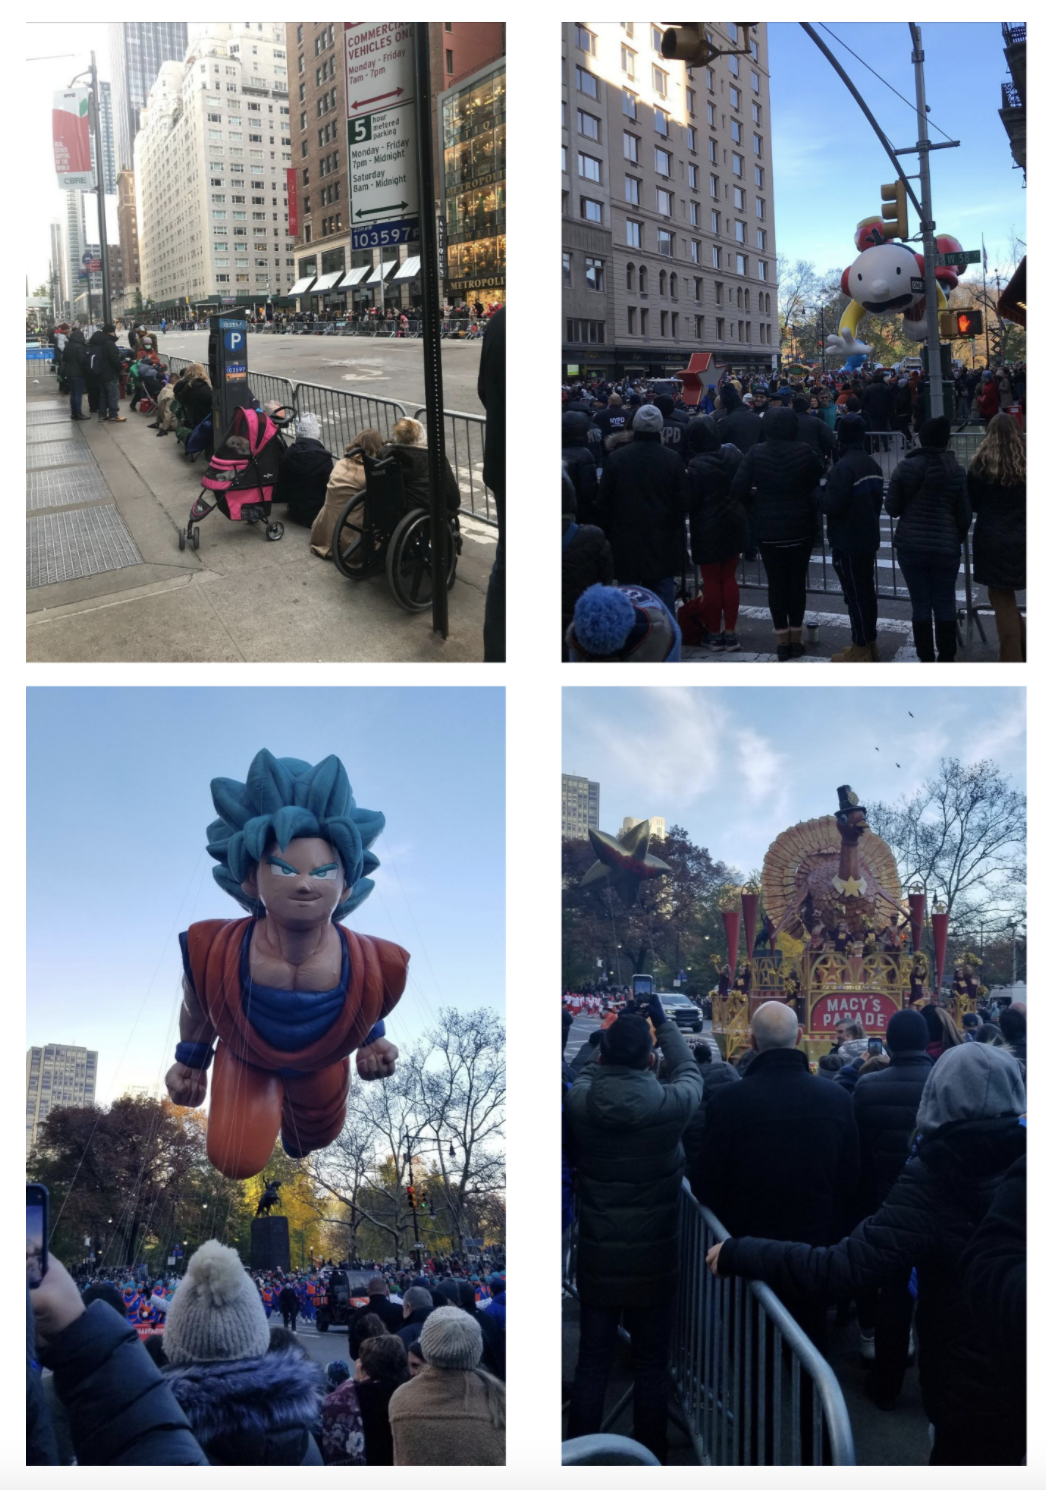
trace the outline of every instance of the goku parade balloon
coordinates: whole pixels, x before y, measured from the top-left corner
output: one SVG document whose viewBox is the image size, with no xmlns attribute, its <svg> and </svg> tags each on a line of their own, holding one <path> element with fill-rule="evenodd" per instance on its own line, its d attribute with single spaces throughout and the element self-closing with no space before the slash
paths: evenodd
<svg viewBox="0 0 1046 1490">
<path fill-rule="evenodd" d="M 208 851 L 217 862 L 213 878 L 249 913 L 245 918 L 197 922 L 180 935 L 184 971 L 179 1043 L 165 1081 L 173 1102 L 196 1108 L 206 1099 L 207 1070 L 214 1061 L 207 1131 L 207 1155 L 219 1172 L 238 1180 L 259 1174 L 269 1162 L 278 1135 L 290 1157 L 300 1158 L 331 1143 L 343 1128 L 349 1095 L 349 1057 L 354 1051 L 360 1079 L 382 1079 L 393 1074 L 398 1051 L 385 1037 L 384 1017 L 397 1005 L 405 987 L 409 953 L 393 943 L 349 931 L 339 923 L 360 905 L 374 885 L 367 876 L 380 863 L 369 847 L 385 827 L 382 813 L 357 808 L 343 764 L 333 755 L 315 765 L 259 751 L 244 783 L 219 777 L 210 784 L 217 819 L 207 828 Z"/>
<path fill-rule="evenodd" d="M 858 226 L 855 235 L 858 256 L 842 275 L 839 288 L 852 299 L 840 321 L 839 333 L 827 337 L 827 349 L 857 359 L 873 350 L 871 346 L 856 339 L 857 328 L 865 313 L 900 313 L 903 318 L 903 334 L 912 341 L 925 341 L 927 336 L 927 302 L 924 277 L 925 265 L 924 257 L 902 243 L 885 239 L 883 218 L 864 219 Z M 938 313 L 947 307 L 947 298 L 964 269 L 938 264 L 936 270 L 935 302 Z M 935 240 L 937 255 L 962 251 L 960 243 L 951 235 L 940 235 Z"/>
</svg>

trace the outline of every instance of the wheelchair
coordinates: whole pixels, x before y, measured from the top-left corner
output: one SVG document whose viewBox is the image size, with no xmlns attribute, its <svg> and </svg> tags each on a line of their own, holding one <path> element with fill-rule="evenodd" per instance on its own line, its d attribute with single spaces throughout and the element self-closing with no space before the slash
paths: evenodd
<svg viewBox="0 0 1046 1490">
<path fill-rule="evenodd" d="M 405 611 L 416 613 L 432 608 L 433 580 L 431 540 L 431 512 L 424 506 L 409 507 L 401 472 L 394 455 L 373 458 L 360 450 L 366 479 L 365 487 L 350 500 L 338 518 L 333 537 L 333 559 L 341 575 L 356 582 L 370 577 L 384 569 L 394 599 Z M 450 515 L 447 522 L 448 566 L 447 589 L 453 588 L 462 542 L 457 514 Z"/>
</svg>

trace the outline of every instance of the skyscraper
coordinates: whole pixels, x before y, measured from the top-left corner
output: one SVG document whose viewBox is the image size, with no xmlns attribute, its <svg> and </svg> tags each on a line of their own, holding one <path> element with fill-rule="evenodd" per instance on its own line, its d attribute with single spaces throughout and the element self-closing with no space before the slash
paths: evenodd
<svg viewBox="0 0 1046 1490">
<path fill-rule="evenodd" d="M 122 256 L 124 288 L 138 287 L 140 283 L 139 255 L 134 172 L 130 170 L 121 170 L 118 174 L 117 183 L 118 199 L 117 216 L 118 232 Z"/>
<path fill-rule="evenodd" d="M 562 787 L 561 804 L 562 837 L 587 840 L 589 829 L 599 829 L 599 784 L 582 777 L 564 774 L 561 778 Z"/>
<path fill-rule="evenodd" d="M 95 1101 L 97 1076 L 97 1053 L 82 1047 L 53 1044 L 45 1047 L 31 1047 L 26 1054 L 26 1149 L 27 1155 L 36 1140 L 38 1128 L 42 1125 L 53 1108 L 61 1106 L 89 1106 Z"/>
<path fill-rule="evenodd" d="M 110 66 L 112 74 L 113 106 L 119 169 L 130 169 L 133 164 L 133 146 L 148 93 L 164 61 L 171 60 L 181 61 L 188 46 L 188 25 L 183 22 L 110 22 Z"/>
<path fill-rule="evenodd" d="M 623 835 L 642 822 L 647 820 L 650 825 L 650 838 L 664 839 L 666 835 L 666 829 L 665 818 L 661 816 L 653 816 L 645 819 L 626 816 L 622 824 L 621 835 Z"/>
<path fill-rule="evenodd" d="M 104 172 L 104 187 L 106 195 L 114 195 L 116 191 L 116 180 L 114 126 L 111 83 L 99 81 L 99 105 Z M 95 145 L 92 131 L 91 142 L 92 169 L 96 170 Z"/>
<path fill-rule="evenodd" d="M 62 282 L 62 297 L 71 315 L 76 315 L 76 299 L 86 287 L 88 279 L 79 277 L 83 273 L 82 256 L 86 247 L 86 231 L 83 193 L 69 190 L 65 195 L 65 222 L 63 235 Z"/>
<path fill-rule="evenodd" d="M 50 254 L 50 277 L 53 312 L 57 320 L 63 319 L 67 312 L 64 301 L 63 280 L 63 268 L 64 254 L 62 224 L 56 219 L 50 226 L 51 243 Z"/>
</svg>

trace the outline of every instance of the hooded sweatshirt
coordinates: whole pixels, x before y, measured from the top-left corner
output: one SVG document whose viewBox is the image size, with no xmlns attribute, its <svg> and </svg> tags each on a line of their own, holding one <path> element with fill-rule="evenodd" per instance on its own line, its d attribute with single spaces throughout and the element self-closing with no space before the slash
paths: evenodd
<svg viewBox="0 0 1046 1490">
<path fill-rule="evenodd" d="M 807 444 L 798 441 L 798 420 L 794 412 L 788 408 L 769 409 L 760 423 L 764 438 L 745 455 L 731 485 L 731 493 L 748 510 L 750 534 L 757 543 L 814 542 L 819 529 L 818 492 L 822 471 L 821 460 Z"/>
</svg>

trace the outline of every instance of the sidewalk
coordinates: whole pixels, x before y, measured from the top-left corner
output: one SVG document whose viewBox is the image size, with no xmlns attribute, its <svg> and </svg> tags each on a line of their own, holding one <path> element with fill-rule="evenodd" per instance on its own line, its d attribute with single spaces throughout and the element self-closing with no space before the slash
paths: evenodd
<svg viewBox="0 0 1046 1490">
<path fill-rule="evenodd" d="M 345 580 L 333 565 L 310 554 L 308 530 L 288 523 L 282 541 L 268 542 L 261 528 L 228 521 L 214 510 L 200 528 L 200 550 L 178 551 L 178 533 L 199 490 L 204 461 L 188 464 L 174 435 L 158 440 L 147 416 L 131 413 L 125 401 L 126 424 L 72 423 L 67 402 L 42 375 L 38 385 L 27 378 L 27 660 L 42 662 L 294 662 L 481 661 L 485 591 L 496 542 L 495 529 L 463 517 L 464 545 L 450 599 L 450 637 L 446 643 L 432 633 L 429 613 L 409 615 L 396 605 L 383 574 L 358 584 Z"/>
</svg>

